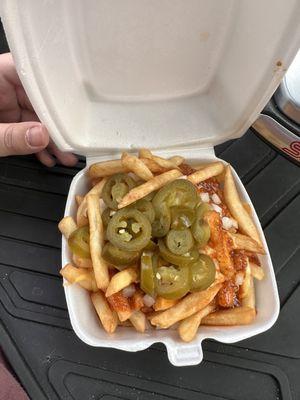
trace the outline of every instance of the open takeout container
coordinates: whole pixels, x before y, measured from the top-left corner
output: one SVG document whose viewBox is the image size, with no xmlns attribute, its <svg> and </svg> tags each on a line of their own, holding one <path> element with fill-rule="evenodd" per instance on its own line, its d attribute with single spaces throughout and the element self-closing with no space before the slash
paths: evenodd
<svg viewBox="0 0 300 400">
<path fill-rule="evenodd" d="M 300 28 L 298 21 L 300 2 L 295 0 L 278 1 L 266 0 L 241 1 L 171 0 L 111 0 L 65 0 L 61 1 L 31 0 L 2 0 L 1 14 L 9 43 L 23 84 L 40 119 L 48 128 L 56 144 L 63 150 L 73 151 L 86 156 L 88 165 L 93 162 L 118 157 L 123 149 L 130 151 L 142 147 L 149 147 L 162 156 L 182 155 L 192 162 L 216 159 L 213 146 L 226 140 L 241 136 L 256 118 L 276 88 L 299 46 Z M 130 351 L 142 350 L 157 342 L 165 343 L 170 362 L 177 366 L 198 364 L 202 359 L 202 340 L 209 338 L 230 344 L 265 331 L 273 325 L 279 313 L 279 301 L 272 263 L 260 224 L 251 202 L 238 176 L 234 173 L 235 180 L 243 200 L 251 204 L 254 219 L 267 252 L 261 259 L 266 278 L 256 283 L 257 317 L 252 325 L 229 327 L 201 327 L 195 340 L 188 344 L 181 342 L 175 330 L 149 330 L 144 334 L 136 333 L 133 328 L 121 327 L 112 335 L 106 334 L 100 325 L 87 292 L 77 285 L 65 286 L 65 292 L 73 330 L 87 344 L 98 347 L 110 347 Z M 75 215 L 75 194 L 85 194 L 89 187 L 85 169 L 74 178 L 69 191 L 65 215 Z M 62 244 L 62 265 L 70 261 L 70 255 L 64 238 Z"/>
</svg>

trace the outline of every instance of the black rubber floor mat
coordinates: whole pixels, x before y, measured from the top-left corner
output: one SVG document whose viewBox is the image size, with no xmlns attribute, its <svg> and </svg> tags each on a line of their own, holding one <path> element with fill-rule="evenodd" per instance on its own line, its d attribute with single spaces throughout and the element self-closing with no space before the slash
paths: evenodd
<svg viewBox="0 0 300 400">
<path fill-rule="evenodd" d="M 0 344 L 32 400 L 57 399 L 92 400 L 148 399 L 159 400 L 176 399 L 191 400 L 300 400 L 300 317 L 299 313 L 300 293 L 300 169 L 272 150 L 251 131 L 239 140 L 225 143 L 216 148 L 217 155 L 233 164 L 243 181 L 253 201 L 265 231 L 278 281 L 282 310 L 277 323 L 271 330 L 254 338 L 232 345 L 227 345 L 211 341 L 204 341 L 204 360 L 199 366 L 180 368 L 170 366 L 163 346 L 157 344 L 140 353 L 128 353 L 115 350 L 93 348 L 86 345 L 77 338 L 71 329 L 62 286 L 58 273 L 60 266 L 60 236 L 55 226 L 63 214 L 66 197 L 72 177 L 84 166 L 84 160 L 80 161 L 77 167 L 71 169 L 59 166 L 49 169 L 42 166 L 32 157 L 13 157 L 0 159 Z M 0 49 L 7 49 L 4 39 L 0 31 Z"/>
</svg>

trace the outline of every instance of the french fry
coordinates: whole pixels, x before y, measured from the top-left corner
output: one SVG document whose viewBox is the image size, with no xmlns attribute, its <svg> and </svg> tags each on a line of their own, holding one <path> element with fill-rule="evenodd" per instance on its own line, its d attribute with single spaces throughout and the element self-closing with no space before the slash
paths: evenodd
<svg viewBox="0 0 300 400">
<path fill-rule="evenodd" d="M 226 168 L 224 183 L 224 197 L 227 205 L 233 217 L 237 220 L 240 231 L 249 236 L 254 240 L 262 247 L 261 241 L 258 232 L 254 223 L 252 219 L 244 207 L 239 196 L 232 174 L 229 164 Z"/>
<path fill-rule="evenodd" d="M 247 265 L 245 269 L 244 279 L 242 284 L 239 289 L 239 298 L 242 299 L 246 297 L 247 296 L 250 289 L 251 281 L 252 277 L 251 275 L 251 271 L 249 263 L 249 261 L 247 261 Z"/>
<path fill-rule="evenodd" d="M 158 156 L 152 156 L 152 160 L 153 160 L 161 167 L 169 170 L 177 167 L 179 165 L 176 165 L 170 158 L 169 160 Z M 177 160 L 176 158 L 175 160 Z"/>
<path fill-rule="evenodd" d="M 237 307 L 232 309 L 222 310 L 214 312 L 208 315 L 201 320 L 201 325 L 220 326 L 246 325 L 252 323 L 255 318 L 256 314 L 255 309 L 247 307 Z"/>
<path fill-rule="evenodd" d="M 66 264 L 60 271 L 60 273 L 69 283 L 74 284 L 72 283 L 77 283 L 84 288 L 89 291 L 95 292 L 98 291 L 94 274 L 92 270 L 84 268 L 79 268 L 75 267 L 71 264 Z"/>
<path fill-rule="evenodd" d="M 212 163 L 205 166 L 199 170 L 189 175 L 188 175 L 187 179 L 195 185 L 207 179 L 218 175 L 222 173 L 224 169 L 224 166 L 222 162 L 214 162 L 216 163 Z"/>
<path fill-rule="evenodd" d="M 128 172 L 128 169 L 124 167 L 121 160 L 119 159 L 117 160 L 112 160 L 96 163 L 90 166 L 88 174 L 89 174 L 90 178 L 97 178 L 110 176 L 117 173 L 121 173 Z"/>
<path fill-rule="evenodd" d="M 136 312 L 133 312 L 129 319 L 132 324 L 138 332 L 144 333 L 146 329 L 147 324 L 147 320 L 145 315 L 143 312 L 139 311 L 134 311 Z"/>
<path fill-rule="evenodd" d="M 245 202 L 241 203 L 243 204 L 243 206 L 250 216 L 251 216 L 252 212 L 252 210 L 250 204 L 249 204 Z"/>
<path fill-rule="evenodd" d="M 154 304 L 153 307 L 155 311 L 161 311 L 166 310 L 172 307 L 179 302 L 177 301 L 179 300 L 166 299 L 160 296 L 159 295 L 156 299 Z"/>
<path fill-rule="evenodd" d="M 77 206 L 79 207 L 82 202 L 84 198 L 84 196 L 79 195 L 75 195 L 75 198 Z"/>
<path fill-rule="evenodd" d="M 145 158 L 150 159 L 152 158 L 152 154 L 150 150 L 146 148 L 141 148 L 139 151 L 138 156 L 139 154 L 139 158 Z"/>
<path fill-rule="evenodd" d="M 127 268 L 115 274 L 111 279 L 106 291 L 105 296 L 108 297 L 120 291 L 132 283 L 136 281 L 137 277 L 137 272 L 135 268 Z"/>
<path fill-rule="evenodd" d="M 237 233 L 229 233 L 228 231 L 228 234 L 231 238 L 233 242 L 233 248 L 239 250 L 245 250 L 256 253 L 261 254 L 265 254 L 265 250 L 264 249 L 257 241 L 246 235 L 241 234 Z"/>
<path fill-rule="evenodd" d="M 143 148 L 139 150 L 139 158 L 142 159 L 147 159 L 156 161 L 156 164 L 164 169 L 173 169 L 173 168 L 178 166 L 185 161 L 184 157 L 177 155 L 173 156 L 168 159 L 166 159 L 156 156 L 154 156 L 150 150 L 145 148 Z M 162 171 L 151 171 L 154 172 L 164 172 Z"/>
<path fill-rule="evenodd" d="M 108 297 L 107 298 L 108 302 L 117 313 L 118 317 L 121 322 L 125 321 L 129 319 L 133 312 L 133 310 L 131 310 L 130 305 L 128 299 L 121 293 L 123 292 L 118 292 Z"/>
<path fill-rule="evenodd" d="M 86 195 L 78 208 L 77 213 L 77 223 L 78 227 L 88 225 L 87 208 L 87 196 L 90 195 L 97 195 L 98 197 L 98 202 L 101 195 L 104 186 L 106 182 L 106 178 L 104 178 L 91 189 Z"/>
<path fill-rule="evenodd" d="M 210 304 L 206 306 L 206 307 L 187 318 L 181 321 L 178 328 L 178 332 L 180 337 L 183 341 L 188 342 L 192 341 L 196 335 L 200 324 L 202 319 L 209 314 L 215 310 L 215 304 Z"/>
<path fill-rule="evenodd" d="M 182 173 L 176 169 L 174 169 L 161 174 L 156 176 L 143 184 L 132 189 L 125 195 L 120 203 L 119 202 L 118 208 L 120 209 L 144 197 L 150 193 L 161 188 L 166 184 L 176 179 L 180 176 L 182 176 Z"/>
<path fill-rule="evenodd" d="M 149 170 L 153 173 L 162 173 L 167 171 L 167 169 L 163 168 L 153 160 L 149 158 L 145 158 L 143 157 L 139 159 L 149 168 Z"/>
<path fill-rule="evenodd" d="M 103 226 L 100 211 L 100 204 L 98 195 L 94 194 L 89 194 L 87 197 L 87 207 L 90 230 L 90 250 L 93 267 L 98 288 L 104 291 L 106 290 L 109 284 L 109 280 L 108 267 L 101 255 L 104 239 Z"/>
<path fill-rule="evenodd" d="M 184 157 L 177 155 L 171 157 L 170 156 L 169 161 L 171 161 L 174 166 L 178 166 L 182 164 L 185 160 Z"/>
<path fill-rule="evenodd" d="M 130 171 L 136 174 L 137 176 L 146 181 L 150 180 L 153 176 L 152 172 L 150 170 L 140 159 L 133 155 L 127 154 L 129 153 L 124 152 L 121 157 L 122 165 Z"/>
<path fill-rule="evenodd" d="M 248 307 L 254 309 L 255 309 L 255 293 L 254 282 L 253 278 L 250 273 L 249 281 L 249 285 L 248 290 L 246 294 L 242 299 L 242 306 L 244 307 Z"/>
<path fill-rule="evenodd" d="M 259 260 L 258 254 L 254 253 L 255 252 L 247 251 L 245 250 L 244 252 L 245 254 L 248 258 L 250 263 L 252 263 L 258 266 L 261 266 L 260 258 Z"/>
<path fill-rule="evenodd" d="M 63 236 L 67 239 L 68 239 L 73 232 L 77 229 L 77 226 L 73 218 L 69 216 L 65 217 L 59 222 L 58 227 Z"/>
<path fill-rule="evenodd" d="M 77 267 L 84 268 L 93 268 L 92 260 L 88 258 L 84 258 L 77 256 L 79 255 L 73 254 L 72 259 L 74 263 Z"/>
<path fill-rule="evenodd" d="M 96 311 L 103 326 L 106 332 L 110 333 L 114 332 L 118 324 L 118 318 L 116 312 L 112 310 L 111 309 L 106 299 L 103 294 L 99 291 L 96 293 L 91 294 L 91 299 Z"/>
<path fill-rule="evenodd" d="M 203 291 L 192 293 L 188 295 L 181 300 L 174 306 L 166 310 L 150 319 L 151 324 L 163 329 L 168 328 L 177 322 L 190 316 L 194 314 L 200 310 L 206 307 L 214 298 L 220 289 L 223 284 L 219 283 L 211 286 L 207 289 Z"/>
<path fill-rule="evenodd" d="M 92 179 L 91 182 L 91 186 L 93 187 L 97 185 L 103 178 L 94 178 L 96 179 Z"/>
<path fill-rule="evenodd" d="M 256 279 L 258 280 L 262 280 L 264 277 L 264 272 L 263 268 L 255 264 L 250 262 L 250 267 L 252 276 Z"/>
</svg>

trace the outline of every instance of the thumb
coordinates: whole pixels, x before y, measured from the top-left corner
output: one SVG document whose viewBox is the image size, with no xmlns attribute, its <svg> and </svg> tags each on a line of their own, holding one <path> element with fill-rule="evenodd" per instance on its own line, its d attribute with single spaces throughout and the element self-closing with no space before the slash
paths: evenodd
<svg viewBox="0 0 300 400">
<path fill-rule="evenodd" d="M 48 145 L 49 141 L 49 135 L 45 127 L 41 123 L 35 122 L 24 122 L 20 123 L 0 124 L 0 156 L 19 155 L 24 155 L 29 154 L 36 153 L 44 149 Z"/>
</svg>

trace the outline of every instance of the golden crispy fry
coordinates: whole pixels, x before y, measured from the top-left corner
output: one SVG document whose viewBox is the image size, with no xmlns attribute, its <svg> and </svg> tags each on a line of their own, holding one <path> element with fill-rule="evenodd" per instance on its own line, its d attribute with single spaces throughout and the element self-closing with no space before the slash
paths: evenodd
<svg viewBox="0 0 300 400">
<path fill-rule="evenodd" d="M 137 272 L 135 268 L 127 268 L 117 273 L 112 277 L 105 294 L 106 297 L 112 296 L 111 295 L 120 291 L 132 283 L 136 281 L 137 277 Z"/>
<path fill-rule="evenodd" d="M 118 324 L 118 318 L 116 312 L 111 310 L 111 309 L 106 299 L 101 291 L 99 291 L 96 293 L 91 294 L 91 299 L 96 311 L 103 326 L 106 332 L 110 333 L 114 332 Z"/>
<path fill-rule="evenodd" d="M 119 209 L 124 207 L 144 197 L 148 194 L 163 187 L 166 184 L 176 179 L 183 174 L 179 171 L 174 169 L 161 174 L 156 176 L 143 184 L 132 189 L 125 195 L 121 201 L 118 206 Z"/>
<path fill-rule="evenodd" d="M 219 283 L 218 284 L 214 284 L 204 291 L 192 293 L 188 295 L 171 308 L 166 310 L 150 319 L 151 324 L 159 327 L 164 329 L 168 328 L 177 322 L 190 316 L 194 314 L 208 305 L 214 298 L 220 289 L 223 284 Z"/>
<path fill-rule="evenodd" d="M 157 156 L 152 156 L 152 160 L 153 160 L 161 167 L 169 170 L 177 167 L 179 165 L 174 164 L 174 162 L 170 159 L 168 160 L 164 158 Z M 177 160 L 176 158 L 175 160 Z"/>
<path fill-rule="evenodd" d="M 245 202 L 241 203 L 243 204 L 243 206 L 250 216 L 251 216 L 252 212 L 252 210 L 250 204 L 249 204 Z"/>
<path fill-rule="evenodd" d="M 139 159 L 148 167 L 150 171 L 156 174 L 165 172 L 168 171 L 164 168 L 163 168 L 153 160 L 149 158 L 145 158 L 143 157 Z"/>
<path fill-rule="evenodd" d="M 252 277 L 251 275 L 251 271 L 249 263 L 249 261 L 247 261 L 247 266 L 245 269 L 244 279 L 242 285 L 240 286 L 239 293 L 239 298 L 242 299 L 246 297 L 247 296 L 250 289 L 251 281 Z"/>
<path fill-rule="evenodd" d="M 222 310 L 214 312 L 208 315 L 201 320 L 201 325 L 220 326 L 246 325 L 252 323 L 255 318 L 256 314 L 255 309 L 247 307 L 237 307 L 232 309 Z"/>
<path fill-rule="evenodd" d="M 250 273 L 248 290 L 246 294 L 243 298 L 242 301 L 242 305 L 243 307 L 247 307 L 255 309 L 255 293 L 254 282 L 253 278 Z M 250 270 L 250 267 L 249 268 Z"/>
<path fill-rule="evenodd" d="M 75 198 L 77 206 L 79 207 L 82 202 L 84 198 L 84 196 L 79 195 L 75 195 Z"/>
<path fill-rule="evenodd" d="M 174 155 L 176 156 L 173 156 L 168 159 L 174 166 L 178 166 L 182 164 L 185 160 L 184 157 L 178 155 Z"/>
<path fill-rule="evenodd" d="M 155 311 L 161 311 L 166 310 L 172 307 L 176 304 L 177 304 L 179 300 L 166 299 L 162 297 L 158 296 L 156 299 L 154 304 L 153 307 Z"/>
<path fill-rule="evenodd" d="M 120 311 L 116 311 L 119 319 L 121 321 L 119 322 L 124 322 L 129 320 L 129 319 L 133 313 L 135 311 L 131 310 L 118 310 Z"/>
<path fill-rule="evenodd" d="M 153 167 L 154 171 L 151 172 L 164 172 L 164 170 L 167 170 L 175 168 L 179 166 L 185 159 L 181 156 L 177 155 L 173 156 L 168 159 L 162 158 L 163 157 L 153 156 L 153 155 L 149 149 L 140 149 L 139 154 L 139 158 L 142 159 L 146 159 L 150 160 L 149 164 L 154 166 Z M 163 170 L 158 170 L 156 171 L 157 166 L 158 166 Z M 151 163 L 151 160 L 155 162 L 156 163 Z"/>
<path fill-rule="evenodd" d="M 77 229 L 77 226 L 73 218 L 69 216 L 68 216 L 66 217 L 65 217 L 59 222 L 58 227 L 60 231 L 67 240 L 73 232 Z"/>
<path fill-rule="evenodd" d="M 245 209 L 242 203 L 235 185 L 235 184 L 229 164 L 226 168 L 224 184 L 224 197 L 227 205 L 233 217 L 237 220 L 240 230 L 245 234 L 249 236 L 253 239 L 262 247 L 261 241 L 258 232 L 254 223 L 252 219 L 248 213 Z"/>
<path fill-rule="evenodd" d="M 74 254 L 73 254 L 72 258 L 74 263 L 77 267 L 84 268 L 93 268 L 92 260 L 91 259 L 79 257 L 78 255 Z"/>
<path fill-rule="evenodd" d="M 129 153 L 124 152 L 121 157 L 122 165 L 130 171 L 136 174 L 137 176 L 146 181 L 150 180 L 153 176 L 152 172 L 150 170 L 140 159 L 133 155 L 127 154 Z"/>
<path fill-rule="evenodd" d="M 252 276 L 256 279 L 258 280 L 262 280 L 264 277 L 264 272 L 263 268 L 253 263 L 250 263 L 250 267 Z"/>
<path fill-rule="evenodd" d="M 207 179 L 218 175 L 222 173 L 224 169 L 224 166 L 222 162 L 216 162 L 207 165 L 199 170 L 189 175 L 188 175 L 187 179 L 195 185 Z"/>
<path fill-rule="evenodd" d="M 122 162 L 119 158 L 118 160 L 112 160 L 96 163 L 90 166 L 88 174 L 89 174 L 90 178 L 97 178 L 110 176 L 114 174 L 119 173 L 128 172 L 128 169 L 123 166 Z"/>
<path fill-rule="evenodd" d="M 87 197 L 87 204 L 88 216 L 90 228 L 90 250 L 93 267 L 98 288 L 104 291 L 106 290 L 109 284 L 109 280 L 108 267 L 101 255 L 104 239 L 103 226 L 100 211 L 100 204 L 98 195 L 94 194 L 89 194 Z"/>
<path fill-rule="evenodd" d="M 181 321 L 178 328 L 178 332 L 181 339 L 186 342 L 189 342 L 193 340 L 197 333 L 197 331 L 202 319 L 203 318 L 215 310 L 215 304 L 211 303 L 201 310 L 197 312 L 189 317 Z"/>
<path fill-rule="evenodd" d="M 77 224 L 79 227 L 83 226 L 88 225 L 87 208 L 87 196 L 91 194 L 99 196 L 98 197 L 98 201 L 101 195 L 102 191 L 102 190 L 106 182 L 106 179 L 103 179 L 93 187 L 86 195 L 78 208 L 77 213 Z"/>
<path fill-rule="evenodd" d="M 92 179 L 91 182 L 91 186 L 93 187 L 97 185 L 103 178 L 94 178 L 96 179 Z"/>
<path fill-rule="evenodd" d="M 140 149 L 138 154 L 139 156 L 139 158 L 145 158 L 150 159 L 152 158 L 152 154 L 150 150 L 146 148 L 141 148 L 143 149 Z"/>
<path fill-rule="evenodd" d="M 98 291 L 94 274 L 92 270 L 84 268 L 79 268 L 75 267 L 71 264 L 66 264 L 60 271 L 60 273 L 69 283 L 74 284 L 72 283 L 77 283 L 84 288 L 89 291 L 93 291 L 94 292 Z"/>
<path fill-rule="evenodd" d="M 245 250 L 256 253 L 261 254 L 265 254 L 265 250 L 264 249 L 257 241 L 246 235 L 241 234 L 237 233 L 228 233 L 231 238 L 233 242 L 233 248 L 236 249 L 241 250 Z"/>
<path fill-rule="evenodd" d="M 108 297 L 107 298 L 108 302 L 117 313 L 119 320 L 122 322 L 129 319 L 133 312 L 131 309 L 128 299 L 121 293 L 123 292 L 118 292 Z"/>
<path fill-rule="evenodd" d="M 139 311 L 134 311 L 136 312 L 133 312 L 129 319 L 132 324 L 138 332 L 144 333 L 146 329 L 147 324 L 147 320 L 145 315 L 143 312 Z"/>
</svg>

